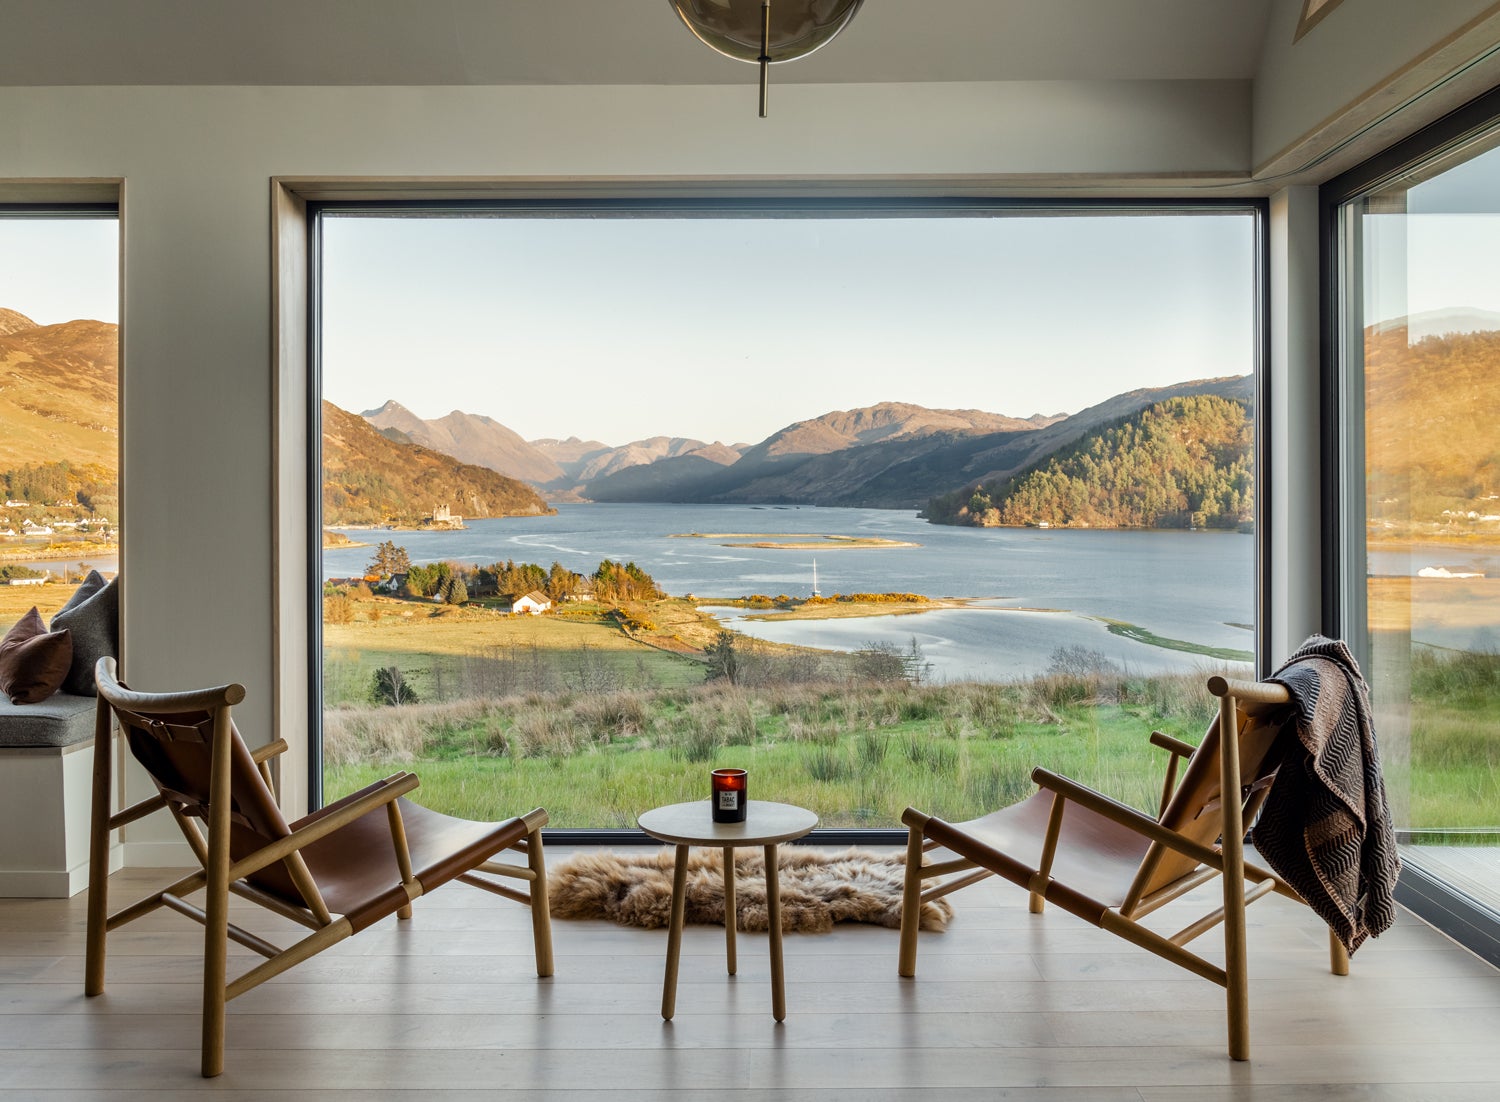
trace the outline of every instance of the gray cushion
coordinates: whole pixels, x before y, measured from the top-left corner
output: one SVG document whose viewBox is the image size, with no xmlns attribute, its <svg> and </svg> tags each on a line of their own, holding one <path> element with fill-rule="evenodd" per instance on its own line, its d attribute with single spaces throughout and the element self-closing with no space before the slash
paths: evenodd
<svg viewBox="0 0 1500 1102">
<path fill-rule="evenodd" d="M 92 739 L 94 732 L 96 701 L 94 697 L 56 693 L 40 703 L 23 705 L 12 704 L 7 698 L 0 694 L 0 748 L 27 747 L 62 747 Z"/>
<path fill-rule="evenodd" d="M 59 611 L 58 616 L 79 606 L 105 588 L 107 582 L 97 570 L 91 569 L 64 605 Z"/>
<path fill-rule="evenodd" d="M 106 583 L 98 571 L 90 571 L 86 579 L 61 610 L 54 617 L 50 626 L 53 631 L 68 629 L 72 637 L 73 657 L 69 672 L 62 684 L 62 692 L 92 697 L 95 693 L 94 668 L 99 658 L 105 656 L 118 657 L 118 624 L 119 620 L 118 577 Z"/>
</svg>

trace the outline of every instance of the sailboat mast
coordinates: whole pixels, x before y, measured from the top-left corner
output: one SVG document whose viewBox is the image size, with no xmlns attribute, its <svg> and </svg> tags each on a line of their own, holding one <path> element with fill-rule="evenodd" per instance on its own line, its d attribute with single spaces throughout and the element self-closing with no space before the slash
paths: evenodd
<svg viewBox="0 0 1500 1102">
<path fill-rule="evenodd" d="M 816 597 L 820 596 L 818 585 L 817 574 L 816 559 L 814 558 L 812 564 L 812 596 Z"/>
</svg>

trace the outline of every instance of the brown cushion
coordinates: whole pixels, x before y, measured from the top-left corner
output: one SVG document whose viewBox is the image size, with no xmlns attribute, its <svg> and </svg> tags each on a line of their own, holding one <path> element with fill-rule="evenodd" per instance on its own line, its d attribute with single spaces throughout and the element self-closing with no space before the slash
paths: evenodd
<svg viewBox="0 0 1500 1102">
<path fill-rule="evenodd" d="M 4 692 L 14 704 L 34 704 L 45 700 L 57 692 L 69 671 L 73 655 L 71 633 L 66 629 L 49 634 L 37 608 L 33 607 L 0 641 L 0 692 Z"/>
</svg>

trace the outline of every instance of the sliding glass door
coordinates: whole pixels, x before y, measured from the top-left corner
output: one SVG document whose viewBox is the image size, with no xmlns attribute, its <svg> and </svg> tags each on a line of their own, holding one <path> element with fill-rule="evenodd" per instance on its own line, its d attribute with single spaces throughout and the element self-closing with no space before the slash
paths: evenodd
<svg viewBox="0 0 1500 1102">
<path fill-rule="evenodd" d="M 1360 644 L 1371 685 L 1390 794 L 1406 865 L 1479 907 L 1500 912 L 1500 262 L 1500 126 L 1457 126 L 1425 152 L 1412 146 L 1366 171 L 1366 178 L 1335 181 L 1326 194 L 1335 229 L 1343 488 L 1343 631 Z"/>
</svg>

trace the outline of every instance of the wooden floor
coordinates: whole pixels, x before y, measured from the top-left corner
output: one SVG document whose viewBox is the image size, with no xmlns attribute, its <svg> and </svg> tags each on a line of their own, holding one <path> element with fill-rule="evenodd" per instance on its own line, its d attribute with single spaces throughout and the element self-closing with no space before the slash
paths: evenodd
<svg viewBox="0 0 1500 1102">
<path fill-rule="evenodd" d="M 1396 928 L 1357 953 L 1347 979 L 1328 974 L 1325 930 L 1306 911 L 1273 897 L 1251 907 L 1252 1061 L 1234 1064 L 1225 1057 L 1221 990 L 1059 912 L 1031 916 L 1023 892 L 992 880 L 953 897 L 957 913 L 947 932 L 923 935 L 916 980 L 897 978 L 895 931 L 856 926 L 786 938 L 788 1018 L 776 1026 L 770 1012 L 766 935 L 740 934 L 738 977 L 724 975 L 722 929 L 693 927 L 686 932 L 675 1022 L 658 1017 L 666 935 L 596 922 L 556 922 L 557 976 L 537 980 L 522 908 L 457 884 L 418 901 L 412 922 L 387 921 L 229 1004 L 227 1072 L 215 1081 L 198 1077 L 198 928 L 163 911 L 112 934 L 106 994 L 83 997 L 84 894 L 65 901 L 0 900 L 0 1098 L 11 1099 L 547 1099 L 799 1099 L 988 1099 L 1183 1102 L 1218 1099 L 1490 1102 L 1500 1090 L 1500 974 L 1404 912 Z M 163 877 L 131 869 L 111 881 L 119 896 Z"/>
</svg>

